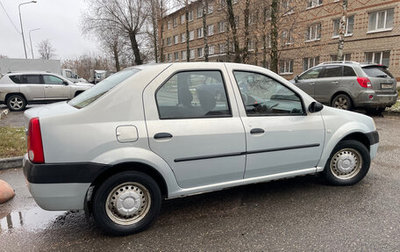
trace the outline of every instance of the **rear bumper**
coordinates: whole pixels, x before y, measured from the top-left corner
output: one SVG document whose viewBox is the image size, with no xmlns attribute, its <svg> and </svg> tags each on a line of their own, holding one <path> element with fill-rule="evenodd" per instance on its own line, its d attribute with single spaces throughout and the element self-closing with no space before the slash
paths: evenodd
<svg viewBox="0 0 400 252">
<path fill-rule="evenodd" d="M 29 161 L 27 154 L 23 158 L 23 169 L 25 177 L 26 177 L 29 190 L 37 204 L 42 208 L 48 210 L 61 210 L 84 209 L 84 205 L 86 194 L 92 182 L 99 173 L 108 166 L 101 164 L 80 163 L 66 164 L 35 164 Z"/>
<path fill-rule="evenodd" d="M 393 94 L 380 94 L 375 92 L 371 90 L 372 91 L 367 91 L 360 94 L 358 98 L 354 101 L 356 107 L 377 108 L 382 108 L 389 107 L 396 103 L 398 97 L 398 93 L 397 92 Z M 372 98 L 369 97 L 372 96 Z"/>
</svg>

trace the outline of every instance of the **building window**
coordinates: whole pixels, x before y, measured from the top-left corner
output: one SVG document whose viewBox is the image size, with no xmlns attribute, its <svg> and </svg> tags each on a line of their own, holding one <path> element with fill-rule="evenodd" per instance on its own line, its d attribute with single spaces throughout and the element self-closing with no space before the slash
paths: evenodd
<svg viewBox="0 0 400 252">
<path fill-rule="evenodd" d="M 280 60 L 279 63 L 279 73 L 282 74 L 292 74 L 293 72 L 293 60 L 289 59 L 290 60 Z"/>
<path fill-rule="evenodd" d="M 221 33 L 225 32 L 225 27 L 226 23 L 222 21 L 220 22 L 218 22 L 218 32 Z"/>
<path fill-rule="evenodd" d="M 167 60 L 168 62 L 172 62 L 172 56 L 170 52 L 167 56 Z"/>
<path fill-rule="evenodd" d="M 266 48 L 263 49 L 270 48 L 271 48 L 271 43 L 270 34 L 267 34 L 265 37 L 265 44 Z"/>
<path fill-rule="evenodd" d="M 208 25 L 207 28 L 208 36 L 210 36 L 214 35 L 214 25 Z"/>
<path fill-rule="evenodd" d="M 350 36 L 353 34 L 354 22 L 354 15 L 347 17 L 346 27 L 345 32 L 345 36 Z M 340 22 L 340 18 L 333 20 L 333 37 L 338 37 L 339 35 Z"/>
<path fill-rule="evenodd" d="M 208 4 L 208 14 L 212 14 L 213 12 L 213 5 L 212 4 Z"/>
<path fill-rule="evenodd" d="M 271 20 L 271 12 L 269 7 L 265 8 L 263 10 L 263 18 L 264 22 Z"/>
<path fill-rule="evenodd" d="M 187 53 L 186 55 L 186 49 L 185 51 L 181 51 L 181 57 L 182 61 L 185 61 L 187 56 L 186 57 Z"/>
<path fill-rule="evenodd" d="M 173 27 L 176 27 L 178 24 L 178 17 L 177 17 L 173 19 Z"/>
<path fill-rule="evenodd" d="M 249 40 L 248 43 L 248 50 L 250 51 L 254 51 L 256 46 L 256 44 L 254 40 Z"/>
<path fill-rule="evenodd" d="M 282 44 L 287 45 L 293 44 L 294 42 L 293 36 L 291 30 L 283 30 L 282 33 Z"/>
<path fill-rule="evenodd" d="M 172 39 L 173 38 L 169 37 L 167 39 L 167 45 L 170 46 L 172 45 Z"/>
<path fill-rule="evenodd" d="M 210 46 L 209 49 L 209 55 L 213 55 L 215 52 L 214 46 Z"/>
<path fill-rule="evenodd" d="M 178 44 L 179 42 L 179 37 L 180 36 L 176 35 L 174 37 L 174 44 Z"/>
<path fill-rule="evenodd" d="M 223 8 L 225 8 L 226 4 L 226 0 L 218 0 L 219 5 L 218 8 L 219 10 Z"/>
<path fill-rule="evenodd" d="M 316 23 L 311 25 L 307 28 L 306 41 L 310 41 L 319 40 L 321 37 L 321 23 Z"/>
<path fill-rule="evenodd" d="M 316 57 L 304 58 L 303 59 L 303 71 L 307 71 L 306 70 L 319 64 L 319 56 Z"/>
<path fill-rule="evenodd" d="M 374 12 L 369 13 L 368 30 L 368 32 L 372 32 L 379 31 L 389 30 L 393 28 L 394 10 L 395 9 L 390 9 L 386 10 Z"/>
<path fill-rule="evenodd" d="M 203 27 L 199 28 L 197 30 L 197 38 L 202 38 L 203 36 Z"/>
<path fill-rule="evenodd" d="M 193 10 L 192 10 L 188 12 L 188 19 L 189 21 L 193 21 Z"/>
<path fill-rule="evenodd" d="M 381 64 L 387 66 L 389 66 L 390 55 L 390 51 L 382 51 L 380 52 L 366 52 L 365 54 L 365 58 L 367 62 L 372 63 Z"/>
<path fill-rule="evenodd" d="M 168 30 L 172 29 L 172 22 L 170 21 L 169 20 L 167 24 Z"/>
<path fill-rule="evenodd" d="M 235 16 L 234 18 L 236 30 L 237 29 L 239 28 L 239 16 Z"/>
<path fill-rule="evenodd" d="M 307 8 L 311 8 L 316 7 L 322 5 L 322 0 L 308 0 L 307 4 Z"/>
<path fill-rule="evenodd" d="M 292 0 L 283 0 L 282 3 L 282 7 L 284 15 L 288 15 L 293 13 L 294 11 L 294 9 L 292 4 Z"/>
<path fill-rule="evenodd" d="M 203 10 L 202 6 L 199 6 L 197 9 L 197 18 L 201 18 L 203 15 Z"/>
<path fill-rule="evenodd" d="M 204 57 L 204 48 L 197 48 L 197 54 L 198 58 Z"/>
<path fill-rule="evenodd" d="M 195 57 L 195 50 L 194 49 L 190 49 L 189 53 L 190 51 L 190 59 L 194 59 Z"/>
<path fill-rule="evenodd" d="M 185 14 L 182 14 L 181 17 L 181 24 L 184 24 L 185 22 L 185 18 L 186 20 Z"/>
<path fill-rule="evenodd" d="M 344 54 L 343 57 L 343 61 L 351 61 L 351 53 L 346 53 L 348 54 Z M 337 54 L 333 54 L 335 55 L 331 55 L 331 61 L 337 61 Z"/>
<path fill-rule="evenodd" d="M 193 30 L 189 32 L 189 41 L 195 40 L 194 39 L 194 30 Z"/>
<path fill-rule="evenodd" d="M 186 42 L 186 33 L 182 33 L 181 36 L 181 41 L 182 43 Z"/>
<path fill-rule="evenodd" d="M 179 61 L 179 52 L 174 52 L 174 61 Z"/>
<path fill-rule="evenodd" d="M 224 44 L 219 44 L 219 53 L 221 54 L 225 53 L 225 51 L 226 45 Z"/>
</svg>

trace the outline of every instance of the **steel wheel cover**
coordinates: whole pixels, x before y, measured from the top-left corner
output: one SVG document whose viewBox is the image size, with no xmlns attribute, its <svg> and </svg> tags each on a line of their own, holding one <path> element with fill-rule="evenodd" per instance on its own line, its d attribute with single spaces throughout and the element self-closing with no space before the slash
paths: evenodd
<svg viewBox="0 0 400 252">
<path fill-rule="evenodd" d="M 131 225 L 136 223 L 143 219 L 149 211 L 151 204 L 151 196 L 149 192 L 146 187 L 139 183 L 135 182 L 128 182 L 119 185 L 113 188 L 108 195 L 105 205 L 106 212 L 109 218 L 114 222 L 121 225 Z"/>
<path fill-rule="evenodd" d="M 330 162 L 330 168 L 332 173 L 336 178 L 341 179 L 350 179 L 356 176 L 360 171 L 363 163 L 361 154 L 357 150 L 350 148 L 346 148 L 341 150 L 340 150 L 334 154 Z"/>
</svg>

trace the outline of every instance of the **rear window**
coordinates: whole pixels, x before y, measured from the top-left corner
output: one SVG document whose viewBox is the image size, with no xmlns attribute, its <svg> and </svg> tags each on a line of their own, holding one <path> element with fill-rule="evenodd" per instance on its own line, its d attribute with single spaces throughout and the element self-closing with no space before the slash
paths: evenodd
<svg viewBox="0 0 400 252">
<path fill-rule="evenodd" d="M 385 66 L 368 66 L 362 68 L 365 73 L 370 77 L 385 78 L 393 78 L 392 74 L 387 70 Z"/>
<path fill-rule="evenodd" d="M 90 104 L 106 93 L 111 89 L 130 77 L 140 71 L 139 69 L 127 69 L 114 74 L 100 82 L 93 87 L 82 93 L 73 99 L 68 103 L 72 106 L 79 109 L 84 107 Z"/>
</svg>

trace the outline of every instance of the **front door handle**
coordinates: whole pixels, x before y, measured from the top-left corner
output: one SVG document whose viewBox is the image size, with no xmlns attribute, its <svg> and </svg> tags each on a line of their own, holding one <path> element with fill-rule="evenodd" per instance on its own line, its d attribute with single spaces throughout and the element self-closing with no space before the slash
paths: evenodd
<svg viewBox="0 0 400 252">
<path fill-rule="evenodd" d="M 250 134 L 261 134 L 265 132 L 264 129 L 260 128 L 253 128 L 252 130 L 251 128 Z"/>
<path fill-rule="evenodd" d="M 172 134 L 164 132 L 160 132 L 162 133 L 158 133 L 154 135 L 154 139 L 162 139 L 171 138 L 173 137 Z"/>
</svg>

